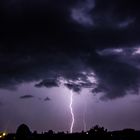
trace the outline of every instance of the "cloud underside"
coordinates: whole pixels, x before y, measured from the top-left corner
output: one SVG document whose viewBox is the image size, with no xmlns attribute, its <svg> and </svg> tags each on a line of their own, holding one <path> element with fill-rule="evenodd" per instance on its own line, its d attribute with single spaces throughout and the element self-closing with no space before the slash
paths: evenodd
<svg viewBox="0 0 140 140">
<path fill-rule="evenodd" d="M 50 101 L 52 99 L 48 97 L 47 97 L 43 100 L 46 101 Z"/>
<path fill-rule="evenodd" d="M 0 87 L 8 89 L 16 89 L 20 83 L 27 82 L 36 82 L 35 87 L 39 88 L 44 86 L 48 88 L 64 86 L 71 90 L 79 93 L 83 88 L 87 88 L 93 93 L 103 93 L 101 99 L 114 99 L 119 97 L 123 97 L 128 94 L 139 94 L 140 70 L 139 62 L 140 58 L 139 48 L 140 42 L 140 18 L 139 14 L 140 10 L 137 1 L 130 2 L 125 0 L 119 0 L 113 1 L 109 0 L 103 1 L 104 0 L 66 1 L 62 0 L 58 5 L 56 0 L 41 1 L 39 2 L 36 1 L 32 2 L 32 9 L 30 2 L 25 0 L 24 5 L 22 1 L 8 2 L 0 2 L 0 16 L 2 22 L 0 27 L 2 36 L 0 39 L 0 63 L 1 67 L 0 72 Z"/>
<path fill-rule="evenodd" d="M 35 97 L 32 95 L 24 95 L 19 97 L 21 98 L 19 99 L 29 99 Z"/>
</svg>

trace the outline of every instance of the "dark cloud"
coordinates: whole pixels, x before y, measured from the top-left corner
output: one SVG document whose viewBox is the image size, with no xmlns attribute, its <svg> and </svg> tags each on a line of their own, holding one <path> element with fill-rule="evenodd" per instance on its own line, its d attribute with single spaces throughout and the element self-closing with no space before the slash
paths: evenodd
<svg viewBox="0 0 140 140">
<path fill-rule="evenodd" d="M 45 80 L 44 80 L 41 82 L 35 85 L 37 87 L 43 87 L 44 86 L 48 88 L 57 87 L 59 87 L 59 83 L 58 83 L 57 79 L 47 79 Z"/>
<path fill-rule="evenodd" d="M 64 86 L 71 90 L 73 90 L 73 91 L 78 93 L 84 88 L 93 88 L 97 85 L 95 75 L 89 71 L 88 71 L 89 73 L 88 74 L 86 70 L 86 72 L 82 72 L 81 70 L 75 70 L 71 69 L 70 71 L 66 70 L 67 71 L 63 70 L 62 72 L 64 73 L 57 73 L 54 75 L 52 75 L 50 76 L 54 78 L 49 78 L 42 81 L 35 85 L 35 87 L 41 88 L 39 87 L 45 87 L 49 88 L 56 87 Z M 83 70 L 85 70 L 84 68 Z M 78 65 L 79 67 L 79 64 Z"/>
<path fill-rule="evenodd" d="M 45 101 L 49 101 L 52 100 L 48 97 L 47 97 L 43 100 Z"/>
<path fill-rule="evenodd" d="M 1 29 L 4 33 L 0 41 L 4 41 L 8 39 L 12 47 L 11 43 L 26 43 L 26 41 L 31 41 L 29 42 L 34 44 L 39 43 L 38 45 L 45 43 L 45 49 L 49 44 L 53 45 L 53 49 L 61 49 L 66 50 L 71 48 L 75 48 L 74 51 L 81 49 L 81 45 L 83 49 L 90 49 L 91 46 L 95 48 L 110 46 L 110 47 L 115 46 L 122 45 L 128 46 L 139 43 L 139 33 L 140 35 L 139 26 L 139 10 L 138 6 L 137 1 L 131 2 L 124 0 L 120 1 L 116 0 L 112 1 L 108 0 L 104 2 L 103 0 L 95 0 L 95 3 L 93 0 L 77 1 L 79 0 L 73 1 L 67 1 L 61 0 L 59 4 L 56 0 L 49 1 L 51 0 L 45 2 L 41 1 L 34 1 L 36 2 L 22 1 L 20 2 L 22 7 L 18 8 L 17 0 L 11 8 L 11 10 L 8 8 L 1 12 L 6 19 L 1 21 L 5 22 L 1 25 Z M 83 11 L 80 10 L 77 16 L 82 14 L 83 19 L 89 15 L 94 24 L 88 28 L 83 27 L 81 19 L 78 19 L 81 21 L 75 21 L 71 16 L 71 10 L 74 8 L 72 7 L 80 9 L 80 7 L 81 3 L 84 3 L 81 8 L 86 9 Z M 93 7 L 86 6 L 93 1 L 94 5 Z M 120 26 L 123 27 L 126 25 L 129 25 L 124 28 L 119 28 Z M 8 7 L 7 1 L 5 2 L 6 7 Z M 90 11 L 88 13 L 86 12 L 90 7 Z M 5 34 L 5 31 L 8 31 L 8 33 Z"/>
<path fill-rule="evenodd" d="M 97 62 L 99 63 L 95 63 L 94 60 L 90 60 L 90 63 L 94 69 L 96 74 L 98 75 L 99 83 L 98 87 L 93 90 L 93 92 L 103 92 L 105 93 L 105 97 L 110 98 L 122 97 L 123 96 L 127 94 L 132 93 L 138 94 L 139 93 L 140 75 L 139 71 L 140 72 L 138 68 L 123 62 L 119 61 L 112 56 L 112 55 L 110 56 L 100 57 Z M 93 57 L 92 59 L 94 59 Z"/>
<path fill-rule="evenodd" d="M 68 89 L 72 90 L 77 93 L 80 93 L 83 88 L 90 88 L 88 89 L 93 88 L 95 88 L 97 85 L 96 77 L 92 75 L 89 76 L 91 77 L 88 77 L 88 74 L 83 74 L 85 75 L 82 75 L 75 80 L 74 81 L 70 81 L 68 80 L 65 84 L 64 82 L 64 87 L 65 85 Z M 93 80 L 91 81 L 87 78 L 91 78 Z"/>
<path fill-rule="evenodd" d="M 128 55 L 128 50 L 124 50 L 121 55 L 112 51 L 109 52 L 108 49 L 117 48 L 125 49 L 128 48 L 134 52 L 135 47 L 140 44 L 140 18 L 139 14 L 140 10 L 138 6 L 138 1 L 116 0 L 108 0 L 104 1 L 102 0 L 68 1 L 61 0 L 59 2 L 55 0 L 39 1 L 29 1 L 25 0 L 17 1 L 6 1 L 0 1 L 0 17 L 2 22 L 0 24 L 1 35 L 0 42 L 0 63 L 1 67 L 0 72 L 0 88 L 12 89 L 16 89 L 20 83 L 27 82 L 39 82 L 34 86 L 39 87 L 58 87 L 62 85 L 76 92 L 80 92 L 84 88 L 88 88 L 92 89 L 92 92 L 104 92 L 104 98 L 114 99 L 115 98 L 124 96 L 129 93 L 133 94 L 137 94 L 139 89 L 139 56 L 125 55 L 127 53 Z"/>
<path fill-rule="evenodd" d="M 64 85 L 68 88 L 68 89 L 73 90 L 73 91 L 78 93 L 79 92 L 81 91 L 81 87 L 79 85 L 75 84 L 68 83 Z"/>
<path fill-rule="evenodd" d="M 19 97 L 21 98 L 19 99 L 27 99 L 35 97 L 32 95 L 24 95 Z"/>
</svg>

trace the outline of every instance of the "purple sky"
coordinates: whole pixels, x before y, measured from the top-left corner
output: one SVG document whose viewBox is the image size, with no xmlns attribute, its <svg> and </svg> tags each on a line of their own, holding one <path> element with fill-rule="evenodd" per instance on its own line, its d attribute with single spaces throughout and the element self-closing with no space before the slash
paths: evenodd
<svg viewBox="0 0 140 140">
<path fill-rule="evenodd" d="M 50 89 L 44 88 L 39 88 L 34 87 L 34 83 L 22 83 L 17 90 L 10 91 L 8 90 L 0 90 L 0 95 L 2 103 L 0 107 L 1 117 L 0 121 L 1 125 L 0 126 L 0 130 L 6 130 L 9 132 L 15 132 L 18 125 L 22 123 L 28 124 L 32 130 L 38 130 L 39 132 L 46 131 L 52 129 L 56 131 L 69 131 L 71 121 L 71 117 L 69 108 L 70 98 L 70 90 L 63 87 Z M 87 130 L 93 126 L 97 124 L 101 125 L 110 130 L 114 130 L 126 128 L 131 128 L 140 129 L 139 119 L 140 113 L 139 109 L 140 99 L 140 95 L 128 95 L 123 98 L 119 98 L 115 100 L 105 101 L 101 101 L 98 95 L 93 96 L 88 90 L 84 89 L 80 94 L 74 94 L 73 108 L 75 117 L 74 131 L 80 131 L 84 129 L 83 122 L 83 115 L 85 111 L 85 119 L 87 126 Z M 34 96 L 33 98 L 29 98 L 21 99 L 18 97 L 29 94 Z M 51 99 L 48 101 L 44 101 L 47 96 Z"/>
</svg>

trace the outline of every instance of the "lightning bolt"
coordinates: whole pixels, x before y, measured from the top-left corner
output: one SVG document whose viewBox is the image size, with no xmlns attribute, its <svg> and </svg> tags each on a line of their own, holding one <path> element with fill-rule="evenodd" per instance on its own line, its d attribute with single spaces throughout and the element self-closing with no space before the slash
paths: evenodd
<svg viewBox="0 0 140 140">
<path fill-rule="evenodd" d="M 86 131 L 86 126 L 87 128 L 86 123 L 85 119 L 83 119 L 84 131 L 85 133 Z"/>
<path fill-rule="evenodd" d="M 86 132 L 87 125 L 86 124 L 86 102 L 84 105 L 83 118 L 83 122 L 84 132 Z"/>
<path fill-rule="evenodd" d="M 70 105 L 69 106 L 72 120 L 71 123 L 70 129 L 70 133 L 73 133 L 73 128 L 75 119 L 74 121 L 74 115 L 72 106 L 73 102 L 73 91 L 71 91 L 70 94 Z"/>
</svg>

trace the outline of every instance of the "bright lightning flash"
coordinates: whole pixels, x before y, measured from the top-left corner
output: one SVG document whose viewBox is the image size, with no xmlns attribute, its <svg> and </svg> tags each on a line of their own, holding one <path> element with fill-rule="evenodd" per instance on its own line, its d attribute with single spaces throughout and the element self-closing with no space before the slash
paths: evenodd
<svg viewBox="0 0 140 140">
<path fill-rule="evenodd" d="M 73 133 L 73 128 L 75 119 L 74 121 L 74 115 L 72 106 L 73 102 L 73 91 L 71 91 L 70 99 L 70 103 L 69 107 L 70 109 L 72 119 L 70 129 L 70 133 Z"/>
<path fill-rule="evenodd" d="M 87 111 L 86 106 L 86 101 L 84 105 L 83 116 L 83 120 L 84 132 L 86 132 L 86 126 L 87 128 L 86 121 L 86 109 Z"/>
</svg>

